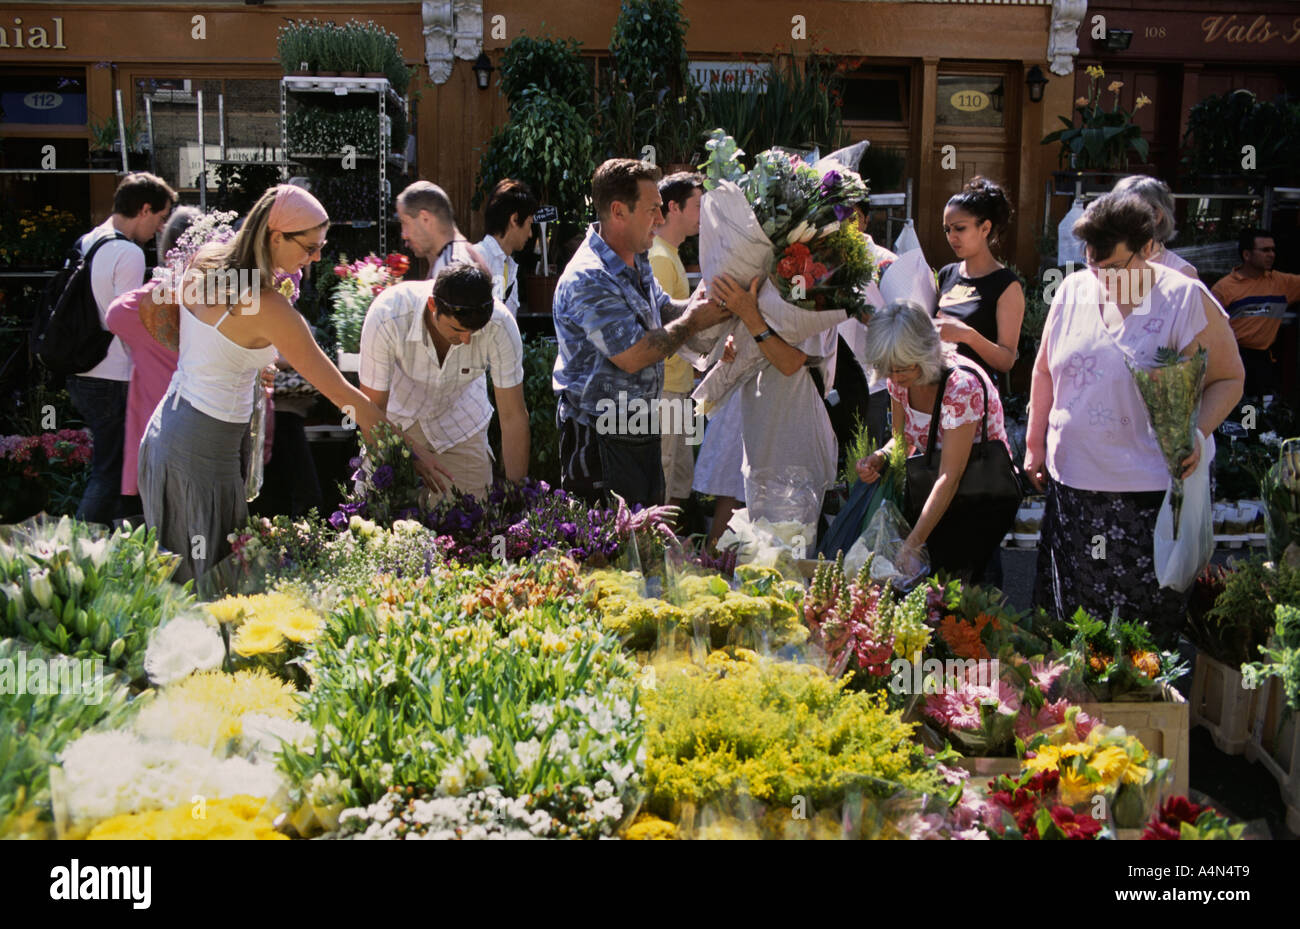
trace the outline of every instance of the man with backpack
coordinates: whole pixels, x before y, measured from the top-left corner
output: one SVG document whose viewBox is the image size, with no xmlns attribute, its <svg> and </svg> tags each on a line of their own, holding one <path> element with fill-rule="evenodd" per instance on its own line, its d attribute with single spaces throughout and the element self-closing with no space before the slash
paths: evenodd
<svg viewBox="0 0 1300 929">
<path fill-rule="evenodd" d="M 112 216 L 80 239 L 77 247 L 83 256 L 90 256 L 89 281 L 101 328 L 107 333 L 106 313 L 116 297 L 143 285 L 146 263 L 141 246 L 153 240 L 177 200 L 177 194 L 162 178 L 143 172 L 126 175 L 116 190 Z M 100 361 L 67 377 L 67 388 L 75 407 L 92 432 L 94 446 L 90 478 L 76 515 L 87 522 L 108 523 L 124 515 L 121 484 L 126 406 L 131 363 L 129 352 L 114 335 Z M 57 344 L 46 346 L 43 355 L 53 355 L 65 347 Z M 81 350 L 81 346 L 66 345 L 67 353 Z M 103 338 L 97 333 L 85 333 L 89 339 Z M 103 244 L 91 251 L 103 239 Z"/>
</svg>

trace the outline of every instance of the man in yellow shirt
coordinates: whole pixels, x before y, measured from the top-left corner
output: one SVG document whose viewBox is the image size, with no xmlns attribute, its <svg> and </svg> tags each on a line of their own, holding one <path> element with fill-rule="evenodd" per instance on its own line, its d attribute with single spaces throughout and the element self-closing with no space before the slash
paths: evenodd
<svg viewBox="0 0 1300 929">
<path fill-rule="evenodd" d="M 701 174 L 679 172 L 663 178 L 657 186 L 662 200 L 663 224 L 656 228 L 653 243 L 649 251 L 649 261 L 659 285 L 672 299 L 687 299 L 691 292 L 684 267 L 677 252 L 686 237 L 699 234 L 703 181 Z M 661 450 L 667 503 L 681 507 L 690 497 L 694 472 L 694 447 L 699 441 L 690 395 L 694 387 L 694 368 L 679 355 L 673 354 L 665 360 L 662 410 L 680 409 L 683 413 L 681 423 L 664 422 L 661 416 L 662 442 Z M 691 411 L 688 423 L 685 411 Z"/>
</svg>

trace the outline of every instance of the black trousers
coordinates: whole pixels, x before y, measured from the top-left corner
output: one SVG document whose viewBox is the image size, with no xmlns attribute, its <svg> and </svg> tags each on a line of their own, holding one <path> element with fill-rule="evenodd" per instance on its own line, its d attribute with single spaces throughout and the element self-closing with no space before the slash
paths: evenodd
<svg viewBox="0 0 1300 929">
<path fill-rule="evenodd" d="M 661 441 L 658 434 L 630 438 L 600 435 L 594 425 L 581 424 L 575 419 L 559 419 L 562 489 L 594 505 L 611 503 L 613 493 L 621 496 L 630 507 L 638 503 L 644 506 L 664 504 L 665 482 L 662 468 Z"/>
</svg>

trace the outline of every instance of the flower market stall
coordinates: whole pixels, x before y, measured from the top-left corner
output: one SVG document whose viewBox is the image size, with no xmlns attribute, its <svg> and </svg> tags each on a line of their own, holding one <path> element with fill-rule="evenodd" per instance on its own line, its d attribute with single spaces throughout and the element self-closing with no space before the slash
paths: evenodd
<svg viewBox="0 0 1300 929">
<path fill-rule="evenodd" d="M 823 560 L 810 582 L 751 564 L 722 571 L 673 538 L 661 510 L 594 509 L 540 482 L 496 487 L 484 502 L 460 496 L 426 509 L 394 446 L 358 463 L 352 495 L 329 520 L 255 519 L 232 539 L 234 552 L 218 571 L 225 593 L 203 602 L 168 579 L 175 561 L 142 529 L 111 532 L 44 516 L 6 529 L 0 548 L 1 656 L 28 676 L 20 697 L 4 702 L 5 763 L 0 772 L 0 832 L 9 837 L 260 838 L 999 838 L 1230 837 L 1242 830 L 1173 789 L 1172 762 L 1105 716 L 1106 701 L 1156 687 L 1179 671 L 1172 656 L 1155 652 L 1140 626 L 1080 616 L 1058 629 L 1009 608 L 998 592 L 929 581 L 906 593 Z M 206 798 L 206 819 L 188 816 L 195 796 Z"/>
</svg>

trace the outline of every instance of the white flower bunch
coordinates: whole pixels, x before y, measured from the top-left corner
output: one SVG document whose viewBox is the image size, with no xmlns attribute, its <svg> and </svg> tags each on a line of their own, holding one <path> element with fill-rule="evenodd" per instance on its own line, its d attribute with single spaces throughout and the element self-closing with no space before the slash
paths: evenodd
<svg viewBox="0 0 1300 929">
<path fill-rule="evenodd" d="M 257 765 L 242 758 L 218 759 L 201 747 L 177 742 L 144 740 L 125 732 L 87 733 L 65 748 L 61 756 L 61 777 L 52 778 L 73 821 L 96 821 L 124 813 L 166 809 L 190 803 L 196 794 L 210 799 L 239 795 L 273 797 L 281 790 L 281 779 L 272 765 Z"/>
<path fill-rule="evenodd" d="M 225 646 L 217 629 L 204 619 L 195 614 L 178 616 L 155 630 L 145 655 L 145 669 L 151 682 L 158 686 L 165 686 L 198 671 L 211 670 L 220 667 L 226 656 Z"/>
</svg>

